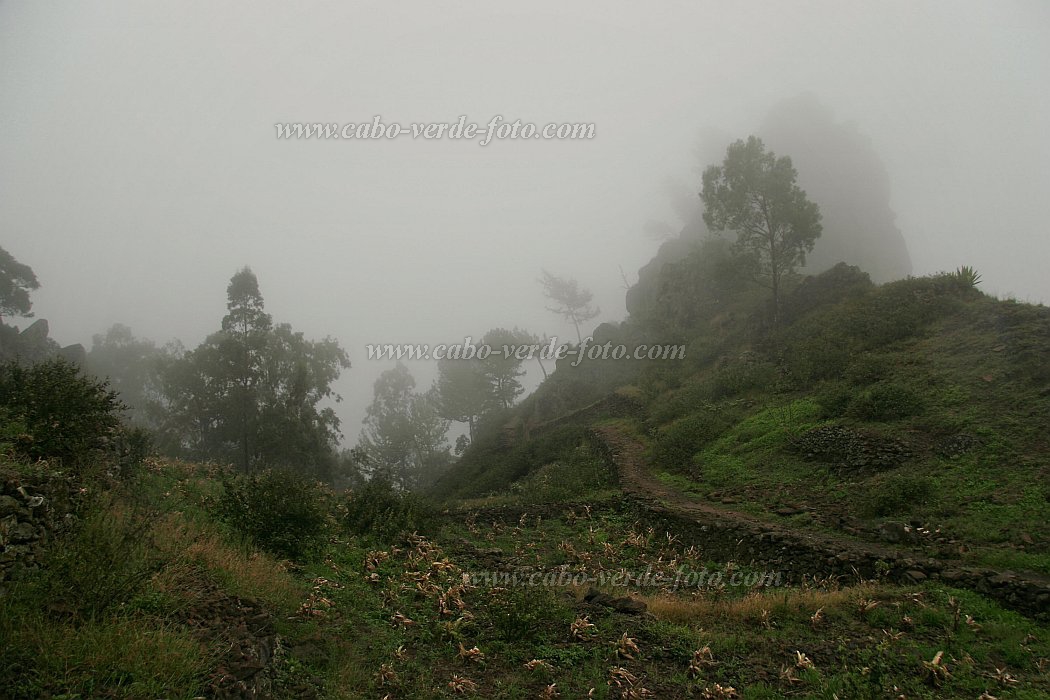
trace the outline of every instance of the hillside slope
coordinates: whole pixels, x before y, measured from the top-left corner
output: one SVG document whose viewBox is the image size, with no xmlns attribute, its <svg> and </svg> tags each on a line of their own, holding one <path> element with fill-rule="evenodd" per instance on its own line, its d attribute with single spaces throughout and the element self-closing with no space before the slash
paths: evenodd
<svg viewBox="0 0 1050 700">
<path fill-rule="evenodd" d="M 637 437 L 653 474 L 668 487 L 699 502 L 721 503 L 784 527 L 912 548 L 921 554 L 972 566 L 1050 574 L 1050 526 L 1045 516 L 1050 495 L 1050 462 L 1046 426 L 1050 411 L 1050 309 L 983 296 L 965 273 L 942 275 L 873 286 L 857 269 L 841 266 L 801 282 L 785 302 L 781 327 L 770 328 L 760 310 L 743 291 L 726 297 L 704 317 L 675 327 L 679 337 L 689 337 L 686 361 L 640 366 L 600 362 L 573 368 L 565 365 L 496 430 L 490 430 L 439 485 L 441 495 L 455 499 L 516 491 L 532 471 L 566 458 L 585 439 L 589 428 L 615 418 Z M 665 304 L 662 317 L 636 317 L 607 333 L 622 340 L 643 337 L 647 329 L 669 326 Z M 628 397 L 601 401 L 585 411 L 563 399 L 567 395 Z M 728 313 L 731 320 L 714 329 L 708 319 Z"/>
</svg>

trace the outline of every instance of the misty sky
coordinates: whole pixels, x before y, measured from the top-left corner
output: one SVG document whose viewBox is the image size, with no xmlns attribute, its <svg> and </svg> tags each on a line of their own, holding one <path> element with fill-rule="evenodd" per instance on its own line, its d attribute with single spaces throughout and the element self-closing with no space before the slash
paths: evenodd
<svg viewBox="0 0 1050 700">
<path fill-rule="evenodd" d="M 802 2 L 528 3 L 40 2 L 6 0 L 0 11 L 0 245 L 34 269 L 42 285 L 33 303 L 60 343 L 84 343 L 117 321 L 161 343 L 177 337 L 191 348 L 220 325 L 229 277 L 244 264 L 254 268 L 271 314 L 313 337 L 332 335 L 347 349 L 355 366 L 339 382 L 346 439 L 355 442 L 374 378 L 390 364 L 366 361 L 364 343 L 448 342 L 504 325 L 568 337 L 572 328 L 546 311 L 536 279 L 542 266 L 594 290 L 604 321 L 624 318 L 621 265 L 631 280 L 660 244 L 642 231 L 649 219 L 680 225 L 667 194 L 668 179 L 700 189 L 694 147 L 701 132 L 748 136 L 773 104 L 807 91 L 868 137 L 890 171 L 892 203 L 918 275 L 972 264 L 983 274 L 985 291 L 1032 301 L 1050 301 L 1050 6 L 1043 2 Z M 580 141 L 495 141 L 482 148 L 477 140 L 278 141 L 277 122 L 362 122 L 377 115 L 388 123 L 471 121 L 593 122 L 596 137 Z M 429 383 L 427 366 L 412 371 Z"/>
</svg>

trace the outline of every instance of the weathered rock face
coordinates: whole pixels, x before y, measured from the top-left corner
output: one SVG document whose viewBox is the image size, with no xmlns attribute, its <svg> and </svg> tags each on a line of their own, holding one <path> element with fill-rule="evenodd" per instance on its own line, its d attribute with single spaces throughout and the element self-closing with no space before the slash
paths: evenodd
<svg viewBox="0 0 1050 700">
<path fill-rule="evenodd" d="M 858 266 L 879 283 L 904 278 L 913 271 L 904 237 L 896 225 L 896 215 L 890 206 L 891 196 L 889 173 L 868 139 L 852 125 L 836 122 L 832 111 L 811 94 L 805 94 L 778 104 L 770 110 L 757 135 L 779 156 L 790 156 L 797 171 L 799 184 L 819 206 L 823 215 L 823 234 L 807 261 L 807 272 L 821 272 L 841 261 Z"/>
<path fill-rule="evenodd" d="M 75 344 L 63 347 L 57 353 L 58 357 L 77 365 L 84 365 L 86 362 L 87 354 L 83 344 Z"/>
<path fill-rule="evenodd" d="M 817 274 L 841 262 L 858 267 L 878 283 L 904 278 L 912 273 L 912 265 L 903 234 L 896 226 L 896 215 L 891 206 L 890 178 L 885 166 L 868 139 L 853 126 L 836 121 L 832 111 L 808 93 L 773 106 L 755 133 L 778 156 L 789 156 L 798 172 L 798 184 L 819 207 L 823 216 L 823 232 L 814 249 L 807 257 L 806 273 Z M 644 316 L 661 303 L 660 294 L 665 266 L 682 260 L 695 251 L 710 234 L 702 219 L 703 205 L 694 194 L 693 210 L 684 214 L 686 222 L 678 237 L 664 242 L 654 258 L 639 271 L 638 281 L 627 293 L 627 309 L 632 316 Z M 727 146 L 734 140 L 747 137 L 747 133 L 728 134 L 719 132 L 707 134 L 697 148 L 701 168 L 721 163 Z"/>
<path fill-rule="evenodd" d="M 30 364 L 54 357 L 58 357 L 74 364 L 83 365 L 86 360 L 86 350 L 80 343 L 62 347 L 49 337 L 49 325 L 47 319 L 37 319 L 21 331 L 16 327 L 0 323 L 0 361 L 14 360 Z"/>
<path fill-rule="evenodd" d="M 42 344 L 49 338 L 49 325 L 47 319 L 38 319 L 21 331 L 20 336 L 23 342 L 33 344 Z"/>
</svg>

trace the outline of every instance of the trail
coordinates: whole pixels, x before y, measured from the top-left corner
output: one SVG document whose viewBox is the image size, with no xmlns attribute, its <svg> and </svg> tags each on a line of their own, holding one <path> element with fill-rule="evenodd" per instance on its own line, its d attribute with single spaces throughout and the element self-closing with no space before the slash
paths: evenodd
<svg viewBox="0 0 1050 700">
<path fill-rule="evenodd" d="M 1050 616 L 1050 577 L 1028 572 L 1023 573 L 963 566 L 958 562 L 927 557 L 903 547 L 863 542 L 832 534 L 799 530 L 744 513 L 693 499 L 665 484 L 653 474 L 646 460 L 644 444 L 615 426 L 595 426 L 588 432 L 596 447 L 617 471 L 622 489 L 629 497 L 654 515 L 674 521 L 678 527 L 693 531 L 708 553 L 724 560 L 759 563 L 777 568 L 793 579 L 834 576 L 847 580 L 885 578 L 902 583 L 920 583 L 927 580 L 937 580 L 952 586 L 971 588 L 1023 613 L 1043 618 Z"/>
</svg>

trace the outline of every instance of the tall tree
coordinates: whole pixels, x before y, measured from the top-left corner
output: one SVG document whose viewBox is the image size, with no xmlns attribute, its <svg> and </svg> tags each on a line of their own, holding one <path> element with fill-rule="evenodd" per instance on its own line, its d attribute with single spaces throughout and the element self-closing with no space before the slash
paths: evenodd
<svg viewBox="0 0 1050 700">
<path fill-rule="evenodd" d="M 491 407 L 493 397 L 490 384 L 481 361 L 477 359 L 443 359 L 438 362 L 439 375 L 435 385 L 438 409 L 441 415 L 448 420 L 467 423 L 471 442 L 475 439 L 478 420 Z"/>
<path fill-rule="evenodd" d="M 723 164 L 708 166 L 703 175 L 703 187 L 700 194 L 705 206 L 704 221 L 713 232 L 730 231 L 736 234 L 735 250 L 752 263 L 753 279 L 771 290 L 774 324 L 778 323 L 782 280 L 804 263 L 806 253 L 810 252 L 822 232 L 820 210 L 796 184 L 797 173 L 789 157 L 777 158 L 773 152 L 767 152 L 761 139 L 751 135 L 746 141 L 740 139 L 728 147 Z"/>
<path fill-rule="evenodd" d="M 600 308 L 592 306 L 593 294 L 588 290 L 579 286 L 578 282 L 574 279 L 558 277 L 543 269 L 540 281 L 544 294 L 553 305 L 546 308 L 551 311 L 560 315 L 573 323 L 577 333 L 579 343 L 583 343 L 579 325 L 594 318 L 600 313 Z"/>
<path fill-rule="evenodd" d="M 232 277 L 227 289 L 227 314 L 222 320 L 223 341 L 222 346 L 234 385 L 230 410 L 236 417 L 241 466 L 243 470 L 249 471 L 252 465 L 252 438 L 255 432 L 258 418 L 259 400 L 256 389 L 261 381 L 263 356 L 272 326 L 272 319 L 264 310 L 264 303 L 255 274 L 246 266 Z"/>
<path fill-rule="evenodd" d="M 29 292 L 39 288 L 39 283 L 32 269 L 27 265 L 20 263 L 9 253 L 0 246 L 0 323 L 5 315 L 9 316 L 13 315 L 25 317 L 32 317 Z"/>
<path fill-rule="evenodd" d="M 415 381 L 405 365 L 399 362 L 395 367 L 382 373 L 374 384 L 374 400 L 367 410 L 364 430 L 361 437 L 361 448 L 366 454 L 372 477 L 388 480 L 399 488 L 407 490 L 417 488 L 441 460 L 448 457 L 448 447 L 445 440 L 449 422 L 440 416 L 435 395 L 414 393 Z"/>
<path fill-rule="evenodd" d="M 222 330 L 209 335 L 200 346 L 171 360 L 163 374 L 163 395 L 168 417 L 162 434 L 173 451 L 200 459 L 233 461 L 248 471 L 257 466 L 282 466 L 306 471 L 320 478 L 330 478 L 338 459 L 336 451 L 340 422 L 328 402 L 341 400 L 331 387 L 343 369 L 350 368 L 349 358 L 335 340 L 309 341 L 285 323 L 274 325 L 264 306 L 255 275 L 245 268 L 232 277 L 228 292 L 228 312 L 222 321 Z"/>
<path fill-rule="evenodd" d="M 482 372 L 488 382 L 492 404 L 501 408 L 509 408 L 525 390 L 518 379 L 526 373 L 522 367 L 524 360 L 515 352 L 519 346 L 532 344 L 534 340 L 533 336 L 517 328 L 511 330 L 496 328 L 487 332 L 483 338 L 483 344 L 492 349 L 491 353 L 481 361 Z"/>
<path fill-rule="evenodd" d="M 261 363 L 261 377 L 256 393 L 258 404 L 258 429 L 255 441 L 259 458 L 267 463 L 281 465 L 294 464 L 322 479 L 330 480 L 336 460 L 335 448 L 339 435 L 340 422 L 331 406 L 322 406 L 322 402 L 342 400 L 330 387 L 344 369 L 350 368 L 349 358 L 335 340 L 327 338 L 321 341 L 307 341 L 301 332 L 294 332 L 289 324 L 281 323 L 275 326 L 269 337 Z"/>
</svg>

